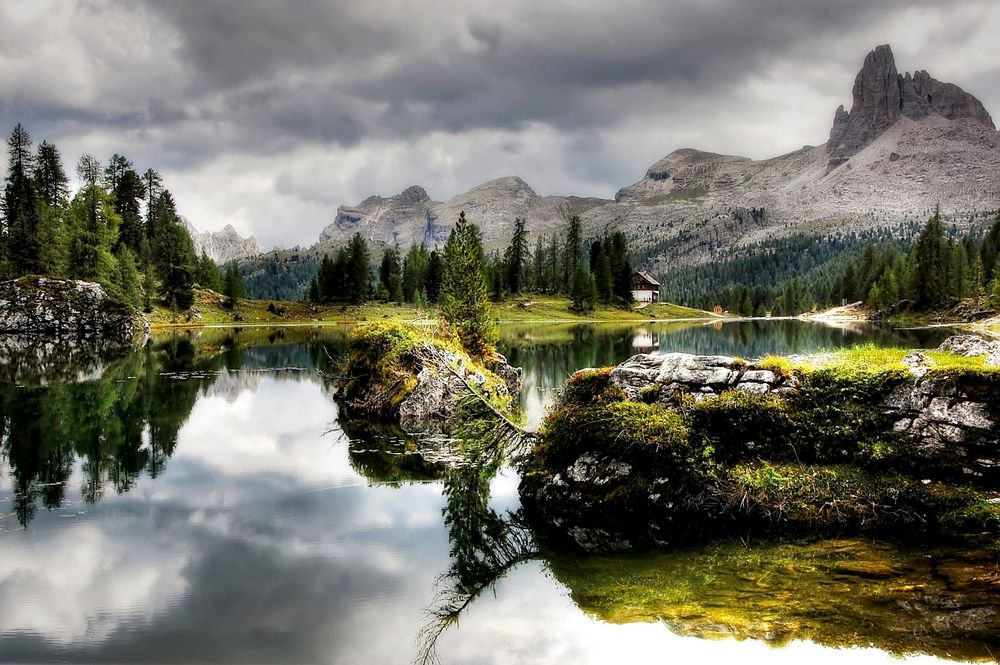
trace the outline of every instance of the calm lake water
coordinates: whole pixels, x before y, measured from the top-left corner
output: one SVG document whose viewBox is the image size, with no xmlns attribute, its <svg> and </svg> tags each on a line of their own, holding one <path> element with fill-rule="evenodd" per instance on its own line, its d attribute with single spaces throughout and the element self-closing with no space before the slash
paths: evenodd
<svg viewBox="0 0 1000 665">
<path fill-rule="evenodd" d="M 996 615 L 999 590 L 970 582 L 966 569 L 986 556 L 859 540 L 715 543 L 644 554 L 589 556 L 550 545 L 519 518 L 516 474 L 507 467 L 493 473 L 449 472 L 438 454 L 416 455 L 417 448 L 429 446 L 390 428 L 341 423 L 331 393 L 332 356 L 343 343 L 345 328 L 211 331 L 166 336 L 128 357 L 89 367 L 79 381 L 45 381 L 21 374 L 21 385 L 0 384 L 0 662 L 71 662 L 410 663 L 426 655 L 431 641 L 443 663 L 785 662 L 890 663 L 909 653 L 915 662 L 986 659 L 1000 638 L 976 633 L 983 617 Z M 567 375 L 577 368 L 618 363 L 639 350 L 734 354 L 801 353 L 863 342 L 918 347 L 935 347 L 949 331 L 840 330 L 796 322 L 747 322 L 714 327 L 671 324 L 640 326 L 521 325 L 503 327 L 503 351 L 525 371 L 524 407 L 535 424 Z"/>
</svg>

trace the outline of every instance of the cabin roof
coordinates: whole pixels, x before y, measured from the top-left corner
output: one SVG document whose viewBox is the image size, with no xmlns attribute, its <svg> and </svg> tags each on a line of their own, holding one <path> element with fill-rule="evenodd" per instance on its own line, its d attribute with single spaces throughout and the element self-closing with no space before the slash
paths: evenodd
<svg viewBox="0 0 1000 665">
<path fill-rule="evenodd" d="M 656 286 L 660 286 L 660 284 L 657 280 L 647 273 L 643 271 L 637 271 L 634 275 L 640 277 L 652 285 Z"/>
</svg>

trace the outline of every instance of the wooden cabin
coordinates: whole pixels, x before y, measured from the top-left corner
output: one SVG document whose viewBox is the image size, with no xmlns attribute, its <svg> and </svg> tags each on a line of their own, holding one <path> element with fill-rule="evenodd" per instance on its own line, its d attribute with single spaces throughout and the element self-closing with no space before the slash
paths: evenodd
<svg viewBox="0 0 1000 665">
<path fill-rule="evenodd" d="M 632 296 L 634 301 L 642 303 L 654 303 L 659 302 L 659 297 L 660 283 L 646 272 L 639 271 L 632 274 Z"/>
</svg>

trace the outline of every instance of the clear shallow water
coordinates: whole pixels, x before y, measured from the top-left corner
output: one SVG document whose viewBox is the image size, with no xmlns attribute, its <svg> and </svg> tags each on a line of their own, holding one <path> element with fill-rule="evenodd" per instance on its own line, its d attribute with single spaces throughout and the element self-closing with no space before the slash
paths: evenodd
<svg viewBox="0 0 1000 665">
<path fill-rule="evenodd" d="M 245 331 L 234 338 L 220 331 L 160 339 L 142 353 L 106 363 L 85 382 L 0 386 L 0 507 L 0 662 L 151 662 L 410 663 L 421 656 L 421 637 L 439 627 L 430 617 L 461 606 L 460 621 L 442 632 L 436 648 L 444 663 L 771 662 L 897 662 L 888 650 L 984 657 L 984 641 L 966 640 L 967 650 L 928 637 L 919 612 L 885 610 L 885 589 L 927 584 L 926 554 L 892 546 L 874 551 L 852 541 L 835 558 L 856 562 L 854 567 L 832 566 L 811 548 L 808 555 L 771 544 L 697 546 L 691 551 L 591 558 L 548 546 L 517 518 L 517 477 L 509 468 L 482 475 L 445 474 L 443 464 L 412 454 L 419 443 L 391 429 L 340 423 L 330 391 L 331 353 L 343 342 L 343 329 Z M 661 349 L 745 355 L 812 351 L 867 339 L 904 346 L 935 346 L 947 331 L 895 335 L 867 330 L 847 334 L 801 323 L 699 327 L 512 326 L 504 329 L 504 351 L 525 369 L 525 408 L 535 423 L 567 374 L 580 367 L 618 362 L 654 341 Z M 881 582 L 870 605 L 849 594 L 818 608 L 808 605 L 817 590 L 854 589 L 873 577 Z M 852 606 L 861 615 L 821 634 L 812 626 Z M 808 583 L 789 560 L 810 561 Z M 886 616 L 900 618 L 889 634 L 882 630 Z M 800 586 L 772 582 L 778 577 L 804 580 Z M 753 639 L 708 639 L 729 635 Z"/>
</svg>

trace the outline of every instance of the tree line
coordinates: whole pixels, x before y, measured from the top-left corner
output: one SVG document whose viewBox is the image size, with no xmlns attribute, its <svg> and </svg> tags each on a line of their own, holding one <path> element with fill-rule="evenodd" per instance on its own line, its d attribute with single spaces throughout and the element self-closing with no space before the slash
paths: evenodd
<svg viewBox="0 0 1000 665">
<path fill-rule="evenodd" d="M 814 309 L 864 301 L 878 310 L 908 300 L 916 309 L 939 309 L 964 298 L 973 297 L 984 302 L 996 289 L 996 260 L 1000 238 L 999 215 L 991 221 L 992 226 L 984 231 L 974 218 L 970 220 L 968 232 L 961 232 L 955 223 L 947 224 L 938 210 L 924 223 L 911 221 L 893 228 L 884 227 L 837 234 L 819 240 L 813 235 L 799 234 L 755 243 L 748 247 L 723 253 L 711 263 L 675 270 L 662 278 L 664 298 L 707 310 L 718 306 L 732 313 L 747 316 L 790 316 Z"/>
<path fill-rule="evenodd" d="M 599 239 L 584 239 L 581 220 L 575 216 L 568 221 L 564 233 L 537 237 L 532 250 L 525 219 L 515 218 L 512 237 L 505 248 L 486 255 L 478 227 L 466 221 L 463 213 L 458 221 L 469 229 L 469 243 L 462 251 L 474 251 L 478 269 L 485 281 L 487 297 L 497 302 L 523 294 L 562 294 L 570 296 L 572 310 L 582 312 L 592 310 L 596 304 L 627 305 L 632 302 L 631 280 L 632 271 L 627 240 L 620 231 Z M 306 300 L 319 303 L 347 302 L 358 304 L 374 299 L 410 303 L 420 306 L 442 303 L 442 290 L 447 294 L 447 275 L 456 255 L 449 256 L 450 237 L 443 250 L 414 244 L 403 253 L 395 246 L 385 249 L 376 266 L 366 241 L 356 233 L 333 257 L 324 255 L 307 290 Z"/>
<path fill-rule="evenodd" d="M 116 153 L 104 164 L 88 153 L 80 157 L 75 170 L 82 186 L 72 194 L 59 149 L 49 141 L 42 141 L 35 149 L 28 131 L 18 122 L 8 141 L 8 165 L 0 211 L 0 277 L 8 279 L 32 274 L 99 282 L 113 299 L 151 312 L 154 298 L 175 310 L 187 310 L 193 305 L 195 284 L 219 291 L 224 289 L 231 293 L 231 305 L 242 289 L 239 273 L 231 266 L 224 277 L 215 262 L 204 253 L 197 257 L 191 237 L 178 215 L 174 197 L 163 185 L 161 174 L 150 168 L 140 173 L 129 159 Z"/>
<path fill-rule="evenodd" d="M 902 301 L 910 301 L 915 309 L 929 311 L 951 307 L 970 297 L 976 309 L 989 304 L 1000 306 L 1000 271 L 997 267 L 1000 244 L 1000 211 L 996 215 L 992 225 L 985 232 L 973 226 L 965 234 L 947 233 L 938 208 L 928 220 L 907 253 L 894 246 L 882 248 L 867 245 L 857 268 L 851 263 L 846 267 L 840 281 L 842 301 L 864 301 L 876 309 L 886 308 Z"/>
</svg>

